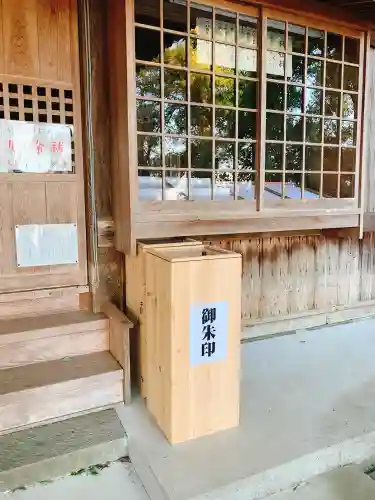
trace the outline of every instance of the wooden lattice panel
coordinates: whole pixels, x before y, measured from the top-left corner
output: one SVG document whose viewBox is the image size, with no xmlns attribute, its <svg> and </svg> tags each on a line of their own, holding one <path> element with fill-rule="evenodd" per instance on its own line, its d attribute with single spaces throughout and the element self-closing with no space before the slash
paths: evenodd
<svg viewBox="0 0 375 500">
<path fill-rule="evenodd" d="M 0 83 L 0 119 L 38 123 L 57 124 L 62 124 L 71 126 L 74 131 L 74 107 L 73 90 L 70 88 L 45 85 L 24 83 L 16 83 L 2 79 Z M 75 169 L 74 134 L 73 132 L 72 153 L 72 158 L 73 172 Z"/>
</svg>

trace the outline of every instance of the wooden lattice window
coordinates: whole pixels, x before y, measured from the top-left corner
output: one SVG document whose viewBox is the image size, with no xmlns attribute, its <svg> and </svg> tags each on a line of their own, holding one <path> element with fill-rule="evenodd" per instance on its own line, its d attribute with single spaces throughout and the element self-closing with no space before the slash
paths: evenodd
<svg viewBox="0 0 375 500">
<path fill-rule="evenodd" d="M 339 201 L 343 198 L 357 200 L 359 182 L 361 110 L 364 36 L 360 32 L 312 22 L 298 18 L 267 11 L 260 21 L 258 8 L 235 5 L 215 6 L 215 2 L 198 3 L 187 0 L 135 0 L 135 41 L 138 162 L 138 197 L 139 201 L 195 200 L 250 201 L 257 210 L 273 206 L 281 200 L 303 200 L 315 206 L 322 198 Z"/>
<path fill-rule="evenodd" d="M 18 122 L 25 122 L 39 124 L 68 125 L 71 129 L 72 172 L 76 171 L 75 170 L 74 129 L 74 118 L 73 91 L 71 88 L 43 85 L 39 85 L 9 81 L 3 79 L 0 83 L 0 119 Z"/>
<path fill-rule="evenodd" d="M 265 192 L 284 198 L 355 198 L 355 176 L 358 147 L 357 141 L 359 102 L 360 58 L 360 39 L 280 21 L 269 19 L 267 23 L 266 90 Z"/>
</svg>

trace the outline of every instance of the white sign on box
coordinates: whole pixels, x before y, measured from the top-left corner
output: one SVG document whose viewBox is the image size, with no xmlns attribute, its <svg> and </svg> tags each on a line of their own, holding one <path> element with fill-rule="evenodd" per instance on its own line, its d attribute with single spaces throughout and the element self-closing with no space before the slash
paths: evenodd
<svg viewBox="0 0 375 500">
<path fill-rule="evenodd" d="M 228 302 L 213 302 L 215 303 L 195 304 L 190 307 L 190 365 L 195 366 L 225 360 L 227 357 L 227 346 L 229 322 L 228 309 Z"/>
<path fill-rule="evenodd" d="M 55 172 L 70 173 L 73 171 L 72 159 L 72 129 L 69 125 L 53 124 L 45 124 L 0 119 L 0 172 L 7 172 L 38 173 L 51 173 Z"/>
<path fill-rule="evenodd" d="M 58 224 L 28 225 L 16 226 L 16 243 L 17 267 L 35 267 L 59 265 L 78 264 L 78 240 L 77 225 L 73 223 L 71 224 Z"/>
</svg>

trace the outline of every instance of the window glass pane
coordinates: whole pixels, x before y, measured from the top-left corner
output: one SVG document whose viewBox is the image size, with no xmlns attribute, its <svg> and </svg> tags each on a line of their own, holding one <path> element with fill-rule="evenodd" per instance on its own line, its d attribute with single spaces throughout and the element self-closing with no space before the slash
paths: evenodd
<svg viewBox="0 0 375 500">
<path fill-rule="evenodd" d="M 165 152 L 165 161 L 166 167 L 170 169 L 174 168 L 179 169 L 185 169 L 188 167 L 187 150 L 187 142 L 185 139 L 179 138 L 166 137 L 164 142 Z"/>
<path fill-rule="evenodd" d="M 322 141 L 322 119 L 320 118 L 313 117 L 309 117 L 307 118 L 306 119 L 306 141 L 310 143 L 321 143 Z"/>
<path fill-rule="evenodd" d="M 267 73 L 267 78 L 279 80 L 284 80 L 285 76 L 285 54 L 276 52 L 267 51 L 266 69 Z"/>
<path fill-rule="evenodd" d="M 202 73 L 191 73 L 190 80 L 190 97 L 192 102 L 211 104 L 212 102 L 212 79 L 211 75 L 207 75 Z"/>
<path fill-rule="evenodd" d="M 283 174 L 275 172 L 265 172 L 265 186 L 264 197 L 266 200 L 271 199 L 281 199 L 283 191 Z"/>
<path fill-rule="evenodd" d="M 138 136 L 138 165 L 144 167 L 161 167 L 161 138 L 152 136 Z"/>
<path fill-rule="evenodd" d="M 337 198 L 338 196 L 338 180 L 339 178 L 337 174 L 324 174 L 323 177 L 323 197 L 326 198 Z"/>
<path fill-rule="evenodd" d="M 233 12 L 220 10 L 216 10 L 215 29 L 215 36 L 217 41 L 219 41 L 230 44 L 236 44 L 236 27 L 237 15 Z"/>
<path fill-rule="evenodd" d="M 325 120 L 324 121 L 324 142 L 328 144 L 339 144 L 339 121 L 337 120 L 327 119 Z"/>
<path fill-rule="evenodd" d="M 190 66 L 197 69 L 204 70 L 212 71 L 212 42 L 205 40 L 191 38 L 190 43 Z"/>
<path fill-rule="evenodd" d="M 295 116 L 289 115 L 291 116 L 287 116 L 286 129 L 286 140 L 289 141 L 295 141 L 302 142 L 303 138 L 303 118 L 299 116 Z"/>
<path fill-rule="evenodd" d="M 217 77 L 215 79 L 215 89 L 216 95 L 215 102 L 217 105 L 230 106 L 235 106 L 236 102 L 235 87 L 236 83 L 235 79 L 231 78 Z"/>
<path fill-rule="evenodd" d="M 198 201 L 208 201 L 212 199 L 213 190 L 212 187 L 212 173 L 209 171 L 195 171 L 191 172 L 190 183 L 190 195 L 188 199 Z"/>
<path fill-rule="evenodd" d="M 321 178 L 320 174 L 310 173 L 306 173 L 304 177 L 305 181 L 304 192 L 304 198 L 315 199 L 319 198 L 320 196 L 320 186 Z"/>
<path fill-rule="evenodd" d="M 336 63 L 332 62 L 327 62 L 326 65 L 326 86 L 329 88 L 341 89 L 341 68 L 342 68 L 341 64 Z"/>
<path fill-rule="evenodd" d="M 328 31 L 327 36 L 327 52 L 326 54 L 327 58 L 341 61 L 343 56 L 343 38 L 342 36 L 335 33 L 329 33 Z"/>
<path fill-rule="evenodd" d="M 297 145 L 286 145 L 286 167 L 285 165 L 286 170 L 302 170 L 303 166 L 303 146 Z"/>
<path fill-rule="evenodd" d="M 276 51 L 285 50 L 285 23 L 280 21 L 274 20 L 267 20 L 267 45 L 268 49 Z"/>
<path fill-rule="evenodd" d="M 331 91 L 326 91 L 325 100 L 325 113 L 327 116 L 331 116 L 338 117 L 341 115 L 340 109 L 341 95 L 339 92 Z"/>
<path fill-rule="evenodd" d="M 320 172 L 321 170 L 321 147 L 319 146 L 306 146 L 306 163 L 305 167 L 306 171 L 312 171 L 312 172 L 316 171 Z"/>
<path fill-rule="evenodd" d="M 187 109 L 185 105 L 167 104 L 167 102 L 164 106 L 165 133 L 173 134 L 186 135 L 187 121 Z"/>
<path fill-rule="evenodd" d="M 288 81 L 296 83 L 304 83 L 305 79 L 305 58 L 303 57 L 292 55 L 294 56 L 287 56 L 287 77 Z"/>
<path fill-rule="evenodd" d="M 289 24 L 288 27 L 288 51 L 291 52 L 300 53 L 305 54 L 305 27 Z"/>
<path fill-rule="evenodd" d="M 199 136 L 212 136 L 212 108 L 205 107 L 201 106 L 191 106 L 191 134 Z"/>
<path fill-rule="evenodd" d="M 223 137 L 235 137 L 236 112 L 231 110 L 223 109 L 216 109 L 216 121 L 215 130 L 216 136 Z"/>
<path fill-rule="evenodd" d="M 256 113 L 252 112 L 245 112 L 239 111 L 238 116 L 238 139 L 256 139 Z"/>
<path fill-rule="evenodd" d="M 345 146 L 355 146 L 356 144 L 356 124 L 355 122 L 344 121 L 342 122 L 341 137 L 341 144 Z"/>
<path fill-rule="evenodd" d="M 332 171 L 333 172 L 337 172 L 339 169 L 339 152 L 340 152 L 339 148 L 329 147 L 324 147 L 323 169 L 326 172 Z"/>
<path fill-rule="evenodd" d="M 169 69 L 164 69 L 164 98 L 172 100 L 187 100 L 187 73 L 184 71 L 173 70 Z"/>
<path fill-rule="evenodd" d="M 137 96 L 150 97 L 161 97 L 161 85 L 160 68 L 149 66 L 137 64 L 136 67 L 136 92 Z"/>
<path fill-rule="evenodd" d="M 357 118 L 358 104 L 358 98 L 357 94 L 345 94 L 344 92 L 343 97 L 343 108 L 342 112 L 344 118 L 355 119 Z"/>
<path fill-rule="evenodd" d="M 252 201 L 256 199 L 256 172 L 239 172 L 237 175 L 237 184 L 236 189 L 237 193 L 237 199 L 243 199 Z"/>
<path fill-rule="evenodd" d="M 340 178 L 340 198 L 354 198 L 355 194 L 355 182 L 354 175 L 341 175 Z"/>
<path fill-rule="evenodd" d="M 145 61 L 156 62 L 160 62 L 161 46 L 161 37 L 159 31 L 135 27 L 135 51 L 136 59 Z"/>
<path fill-rule="evenodd" d="M 152 26 L 160 26 L 160 7 L 159 0 L 155 0 L 149 4 L 146 9 L 143 2 L 138 2 L 140 1 L 135 2 L 135 22 L 138 23 L 147 25 Z"/>
<path fill-rule="evenodd" d="M 238 168 L 245 170 L 256 170 L 255 157 L 255 143 L 244 143 L 238 142 Z"/>
<path fill-rule="evenodd" d="M 312 28 L 308 28 L 308 54 L 315 56 L 321 56 L 320 57 L 324 55 L 325 40 L 325 36 L 324 32 Z"/>
<path fill-rule="evenodd" d="M 344 58 L 345 62 L 357 64 L 359 63 L 360 42 L 359 39 L 357 39 L 349 37 L 345 37 L 345 47 Z"/>
<path fill-rule="evenodd" d="M 358 91 L 359 81 L 359 68 L 351 66 L 345 65 L 344 68 L 344 79 L 343 86 L 344 90 L 357 91 Z"/>
<path fill-rule="evenodd" d="M 321 115 L 323 112 L 323 92 L 322 90 L 307 88 L 306 93 L 306 113 L 310 114 L 314 114 Z"/>
<path fill-rule="evenodd" d="M 136 107 L 137 105 L 137 130 L 144 132 L 160 132 L 161 128 L 160 123 L 160 102 L 151 101 L 145 100 L 137 100 Z"/>
<path fill-rule="evenodd" d="M 246 80 L 239 80 L 239 91 L 238 89 L 239 95 L 239 100 L 238 104 L 240 108 L 249 108 L 256 109 L 257 105 L 257 83 L 252 81 Z"/>
<path fill-rule="evenodd" d="M 188 172 L 181 170 L 172 170 L 170 171 L 166 171 L 164 200 L 188 200 Z"/>
<path fill-rule="evenodd" d="M 284 140 L 284 116 L 281 114 L 267 113 L 266 126 L 266 140 Z"/>
<path fill-rule="evenodd" d="M 191 169 L 212 169 L 212 161 L 213 153 L 212 144 L 212 140 L 203 140 L 195 139 L 191 141 Z"/>
<path fill-rule="evenodd" d="M 169 65 L 185 67 L 187 66 L 187 55 L 186 51 L 187 45 L 187 41 L 186 37 L 178 35 L 168 33 L 164 33 L 164 63 Z"/>
<path fill-rule="evenodd" d="M 242 76 L 255 78 L 257 75 L 257 50 L 250 49 L 239 47 L 237 50 L 238 57 L 237 62 L 239 75 Z"/>
<path fill-rule="evenodd" d="M 234 190 L 235 172 L 226 171 L 226 172 L 221 171 L 215 173 L 214 199 L 224 201 L 229 200 L 229 201 L 234 199 L 235 189 Z"/>
<path fill-rule="evenodd" d="M 215 43 L 215 63 L 216 67 L 215 70 L 217 73 L 234 74 L 236 66 L 236 49 L 234 46 L 221 43 Z"/>
<path fill-rule="evenodd" d="M 216 141 L 215 158 L 215 166 L 217 170 L 230 169 L 235 169 L 235 144 L 230 142 L 222 142 Z"/>
<path fill-rule="evenodd" d="M 248 47 L 255 48 L 258 46 L 257 35 L 258 37 L 257 26 L 257 19 L 251 17 L 240 15 L 239 18 L 239 27 L 238 40 L 238 44 L 244 47 Z"/>
<path fill-rule="evenodd" d="M 191 3 L 190 14 L 190 32 L 195 35 L 201 38 L 212 38 L 212 26 L 213 12 L 211 7 L 195 3 Z"/>
<path fill-rule="evenodd" d="M 284 194 L 284 198 L 289 199 L 302 199 L 302 175 L 298 173 L 286 173 L 285 178 Z"/>
<path fill-rule="evenodd" d="M 187 2 L 170 2 L 170 0 L 164 0 L 163 12 L 164 16 L 164 28 L 176 31 L 187 32 Z"/>
<path fill-rule="evenodd" d="M 344 172 L 355 172 L 356 158 L 356 149 L 354 148 L 342 148 L 341 151 L 341 171 Z"/>
<path fill-rule="evenodd" d="M 294 113 L 303 113 L 303 98 L 304 88 L 292 85 L 288 85 L 287 92 L 287 111 Z"/>
<path fill-rule="evenodd" d="M 163 180 L 161 171 L 138 170 L 138 197 L 140 201 L 158 201 L 162 200 L 163 196 Z"/>
<path fill-rule="evenodd" d="M 285 85 L 279 83 L 267 82 L 267 86 L 266 97 L 267 101 L 266 102 L 267 109 L 271 110 L 275 110 L 284 111 L 285 93 Z"/>
<path fill-rule="evenodd" d="M 310 85 L 318 86 L 322 86 L 323 84 L 323 61 L 309 58 L 308 60 L 307 71 L 307 83 Z"/>
<path fill-rule="evenodd" d="M 272 144 L 268 143 L 270 144 L 266 144 L 266 153 L 265 170 L 283 170 L 283 144 Z"/>
</svg>

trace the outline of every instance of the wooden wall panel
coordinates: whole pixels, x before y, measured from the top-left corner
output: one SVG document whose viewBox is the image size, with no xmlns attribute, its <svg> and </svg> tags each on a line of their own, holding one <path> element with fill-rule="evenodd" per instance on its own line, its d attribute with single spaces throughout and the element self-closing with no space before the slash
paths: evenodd
<svg viewBox="0 0 375 500">
<path fill-rule="evenodd" d="M 312 235 L 217 239 L 207 239 L 210 243 L 243 254 L 242 302 L 242 316 L 245 324 L 262 319 L 282 319 L 315 311 L 334 311 L 337 306 L 354 306 L 364 302 L 375 300 L 375 233 L 366 233 L 363 241 L 353 237 L 341 238 L 329 235 Z"/>
<path fill-rule="evenodd" d="M 0 184 L 0 275 L 9 273 L 13 268 L 14 270 L 16 260 L 15 255 L 14 234 L 12 229 L 13 227 L 12 198 L 12 186 L 8 184 Z"/>
<path fill-rule="evenodd" d="M 72 54 L 73 50 L 72 13 L 76 9 L 74 0 L 17 0 L 1 0 L 0 8 L 3 21 L 0 25 L 0 72 L 9 75 L 21 76 L 55 82 L 73 83 L 73 62 Z"/>
<path fill-rule="evenodd" d="M 47 215 L 46 212 L 46 186 L 45 182 L 21 182 L 17 183 L 14 183 L 12 188 L 13 192 L 13 221 L 15 225 L 40 224 L 45 224 Z"/>
<path fill-rule="evenodd" d="M 54 182 L 46 184 L 46 213 L 47 223 L 52 224 L 60 224 L 77 222 L 77 206 L 78 200 L 76 183 L 66 182 Z"/>
<path fill-rule="evenodd" d="M 3 25 L 4 47 L 5 73 L 16 75 L 24 75 L 37 78 L 39 75 L 39 66 L 38 19 L 37 12 L 38 0 L 2 0 L 4 20 Z"/>
</svg>

